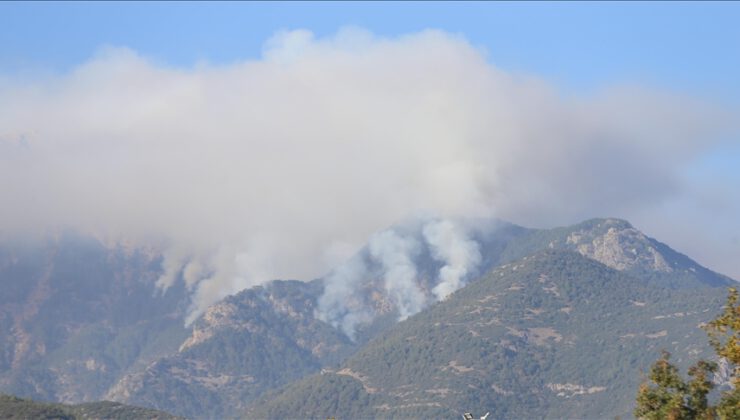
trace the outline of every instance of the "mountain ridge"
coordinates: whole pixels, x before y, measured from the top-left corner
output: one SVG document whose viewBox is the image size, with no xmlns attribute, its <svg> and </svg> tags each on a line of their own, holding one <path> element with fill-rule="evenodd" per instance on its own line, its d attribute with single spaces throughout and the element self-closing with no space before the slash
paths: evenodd
<svg viewBox="0 0 740 420">
<path fill-rule="evenodd" d="M 361 368 L 342 364 L 398 326 L 400 311 L 387 286 L 386 268 L 366 246 L 358 254 L 366 264 L 355 290 L 356 309 L 369 316 L 357 324 L 355 337 L 347 336 L 341 328 L 318 316 L 322 297 L 328 289 L 327 277 L 310 281 L 278 280 L 240 292 L 212 305 L 188 330 L 181 327 L 189 303 L 182 277 L 164 294 L 155 287 L 161 257 L 149 248 L 140 253 L 129 245 L 117 251 L 98 241 L 61 240 L 58 252 L 29 250 L 25 256 L 0 243 L 0 279 L 14 291 L 0 298 L 0 330 L 14 332 L 13 320 L 22 314 L 33 314 L 21 325 L 31 338 L 26 348 L 44 348 L 19 368 L 12 368 L 12 356 L 20 344 L 13 334 L 4 335 L 0 360 L 0 390 L 24 396 L 73 402 L 107 399 L 162 409 L 180 415 L 196 417 L 240 416 L 250 411 L 268 395 L 324 371 L 324 377 L 355 390 L 354 395 L 370 401 L 379 394 L 366 393 L 368 389 L 382 389 Z M 497 220 L 454 222 L 460 244 L 475 242 L 480 257 L 475 265 L 461 271 L 459 290 L 440 300 L 432 293 L 444 268 L 452 263 L 438 260 L 425 229 L 430 223 L 449 228 L 438 220 L 423 220 L 390 228 L 396 239 L 417 242 L 419 249 L 408 261 L 417 271 L 413 281 L 428 300 L 420 309 L 424 315 L 483 280 L 492 270 L 513 268 L 544 252 L 561 252 L 582 257 L 644 286 L 683 296 L 690 291 L 712 298 L 733 280 L 703 267 L 620 219 L 602 218 L 553 229 L 532 229 Z M 602 385 L 560 380 L 551 383 L 558 393 L 582 395 Z M 693 330 L 685 309 L 657 314 Z M 537 333 L 526 336 L 548 343 L 551 325 L 527 326 Z M 64 298 L 92 309 L 65 315 Z M 662 338 L 657 331 L 644 331 L 634 337 L 649 344 Z M 449 372 L 463 373 L 468 366 L 446 361 Z M 104 284 L 118 278 L 125 279 L 117 289 Z M 538 307 L 529 307 L 534 311 L 520 316 L 537 318 Z M 400 404 L 389 400 L 377 403 L 391 408 Z M 64 334 L 51 334 L 59 324 L 64 326 Z M 37 300 L 27 300 L 38 284 Z M 509 391 L 494 383 L 504 397 Z M 627 308 L 642 310 L 636 302 Z M 637 323 L 654 322 L 640 318 Z M 45 278 L 42 270 L 52 270 Z M 79 279 L 73 273 L 86 273 Z M 555 392 L 543 387 L 541 392 Z"/>
<path fill-rule="evenodd" d="M 369 417 L 440 417 L 456 415 L 466 411 L 489 412 L 499 418 L 543 417 L 552 418 L 629 416 L 639 378 L 639 369 L 648 367 L 661 347 L 670 348 L 684 364 L 690 356 L 711 354 L 703 331 L 694 326 L 713 317 L 712 307 L 720 308 L 725 291 L 717 288 L 707 289 L 713 292 L 697 296 L 695 290 L 668 289 L 652 285 L 571 251 L 547 250 L 518 261 L 497 267 L 480 280 L 454 293 L 447 299 L 391 328 L 369 343 L 334 370 L 311 376 L 263 397 L 246 415 L 252 417 L 292 417 L 298 412 L 309 418 L 319 418 L 327 415 Z M 682 303 L 679 307 L 666 301 L 679 296 Z M 686 322 L 694 322 L 692 332 L 685 329 Z M 636 316 L 639 311 L 647 312 L 649 316 Z M 624 366 L 632 366 L 632 371 L 625 371 Z M 602 330 L 614 331 L 612 337 Z"/>
</svg>

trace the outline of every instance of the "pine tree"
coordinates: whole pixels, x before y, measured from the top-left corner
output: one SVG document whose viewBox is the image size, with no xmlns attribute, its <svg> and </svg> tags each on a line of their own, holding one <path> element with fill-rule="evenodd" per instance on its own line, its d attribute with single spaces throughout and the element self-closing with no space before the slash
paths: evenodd
<svg viewBox="0 0 740 420">
<path fill-rule="evenodd" d="M 724 358 L 733 368 L 731 380 L 732 390 L 723 392 L 716 406 L 709 405 L 707 396 L 713 388 L 711 377 L 718 367 L 716 363 L 704 360 L 700 360 L 689 369 L 690 380 L 686 382 L 681 376 L 677 367 L 669 362 L 670 354 L 664 350 L 660 359 L 652 365 L 648 378 L 652 385 L 646 381 L 641 384 L 637 396 L 637 404 L 634 413 L 637 418 L 649 420 L 720 419 L 735 420 L 740 419 L 740 299 L 737 289 L 731 288 L 723 312 L 705 326 L 711 344 L 720 358 Z"/>
<path fill-rule="evenodd" d="M 641 384 L 637 398 L 637 406 L 634 413 L 636 417 L 651 420 L 660 420 L 709 419 L 713 418 L 713 409 L 707 404 L 707 395 L 712 388 L 712 382 L 708 379 L 717 368 L 716 364 L 701 360 L 688 371 L 692 379 L 688 383 L 683 380 L 677 367 L 669 362 L 670 354 L 663 350 L 661 358 L 651 367 L 649 378 L 655 385 L 651 386 L 646 383 Z"/>
<path fill-rule="evenodd" d="M 733 389 L 722 393 L 721 399 L 717 405 L 717 413 L 720 419 L 740 419 L 740 306 L 739 302 L 740 298 L 737 289 L 731 288 L 729 292 L 727 303 L 722 314 L 707 324 L 705 328 L 708 333 L 710 342 L 719 357 L 723 357 L 733 368 L 731 382 Z"/>
</svg>

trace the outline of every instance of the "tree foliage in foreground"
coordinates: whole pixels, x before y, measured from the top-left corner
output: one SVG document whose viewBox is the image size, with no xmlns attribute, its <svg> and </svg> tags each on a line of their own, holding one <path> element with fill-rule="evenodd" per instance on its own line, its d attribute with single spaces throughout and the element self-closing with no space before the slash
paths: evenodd
<svg viewBox="0 0 740 420">
<path fill-rule="evenodd" d="M 731 288 L 723 312 L 705 326 L 710 343 L 719 357 L 725 359 L 733 369 L 730 379 L 732 390 L 722 392 L 721 397 L 715 406 L 708 403 L 708 395 L 714 386 L 710 378 L 718 369 L 717 363 L 700 360 L 688 370 L 689 380 L 685 381 L 681 376 L 677 367 L 669 362 L 670 354 L 664 351 L 661 358 L 652 365 L 648 378 L 652 384 L 645 382 L 640 386 L 637 397 L 637 406 L 634 413 L 637 418 L 651 420 L 717 419 L 740 419 L 740 307 L 738 290 Z"/>
</svg>

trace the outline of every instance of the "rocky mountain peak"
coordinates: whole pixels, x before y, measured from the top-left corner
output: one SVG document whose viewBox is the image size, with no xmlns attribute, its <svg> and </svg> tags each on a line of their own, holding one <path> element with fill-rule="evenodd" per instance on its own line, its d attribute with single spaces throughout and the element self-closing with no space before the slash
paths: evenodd
<svg viewBox="0 0 740 420">
<path fill-rule="evenodd" d="M 595 260 L 607 266 L 621 271 L 635 269 L 646 269 L 650 271 L 669 273 L 673 271 L 671 265 L 657 248 L 655 242 L 626 221 L 618 219 L 596 219 L 577 226 L 566 238 L 566 246 L 585 256 Z"/>
</svg>

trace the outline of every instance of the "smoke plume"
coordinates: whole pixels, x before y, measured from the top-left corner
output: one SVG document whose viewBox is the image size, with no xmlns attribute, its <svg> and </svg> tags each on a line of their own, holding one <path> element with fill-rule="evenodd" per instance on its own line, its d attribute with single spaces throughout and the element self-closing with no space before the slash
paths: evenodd
<svg viewBox="0 0 740 420">
<path fill-rule="evenodd" d="M 317 318 L 330 324 L 344 332 L 354 342 L 358 326 L 371 322 L 376 314 L 367 306 L 361 291 L 362 283 L 368 279 L 369 273 L 363 258 L 359 256 L 355 256 L 339 266 L 331 273 L 324 278 L 324 291 L 318 301 L 318 307 L 316 313 Z"/>
<path fill-rule="evenodd" d="M 419 312 L 432 302 L 442 300 L 463 286 L 468 277 L 477 267 L 481 259 L 478 243 L 471 239 L 462 223 L 449 219 L 419 217 L 406 220 L 401 224 L 372 235 L 366 248 L 339 266 L 323 279 L 324 291 L 318 302 L 316 316 L 340 329 L 354 341 L 358 327 L 371 323 L 379 314 L 378 303 L 372 300 L 387 300 L 398 314 L 398 319 L 402 320 Z M 419 268 L 423 270 L 430 268 L 424 262 L 424 255 L 442 264 L 441 268 L 433 273 L 433 278 L 423 281 Z M 380 288 L 375 284 L 374 279 L 382 279 Z M 424 284 L 431 284 L 431 291 L 425 289 Z"/>
<path fill-rule="evenodd" d="M 282 31 L 266 43 L 262 58 L 224 65 L 200 64 L 192 68 L 172 68 L 124 48 L 108 48 L 67 74 L 29 79 L 0 78 L 0 232 L 36 233 L 61 227 L 161 246 L 166 253 L 159 285 L 163 292 L 182 277 L 193 293 L 190 321 L 221 297 L 274 278 L 316 279 L 358 251 L 369 236 L 411 214 L 427 210 L 444 217 L 498 217 L 531 226 L 550 226 L 602 215 L 638 216 L 646 232 L 665 210 L 661 206 L 687 194 L 685 179 L 697 157 L 714 148 L 731 121 L 726 111 L 688 97 L 636 87 L 613 87 L 583 96 L 564 95 L 543 80 L 504 71 L 462 37 L 432 30 L 391 39 L 380 38 L 359 29 L 348 29 L 321 40 L 306 31 Z M 415 246 L 401 236 L 388 233 L 374 237 L 373 255 L 386 269 L 385 280 L 404 317 L 420 307 L 420 292 L 411 283 Z M 427 235 L 436 257 L 445 262 L 435 294 L 441 298 L 460 285 L 477 259 L 473 244 L 454 240 L 445 226 L 430 228 Z M 726 263 L 730 274 L 740 274 L 736 259 Z M 736 218 L 728 216 L 729 231 L 738 227 Z"/>
<path fill-rule="evenodd" d="M 399 321 L 422 310 L 426 300 L 424 294 L 417 284 L 417 275 L 416 266 L 413 260 L 419 252 L 419 243 L 412 238 L 400 236 L 394 230 L 386 230 L 371 237 L 369 244 L 369 250 L 372 257 L 382 265 L 384 276 L 384 288 L 399 312 Z"/>
<path fill-rule="evenodd" d="M 439 270 L 439 283 L 431 290 L 438 300 L 443 300 L 450 294 L 462 287 L 466 278 L 480 263 L 481 257 L 479 246 L 475 241 L 468 239 L 460 227 L 448 220 L 442 220 L 429 223 L 423 228 L 423 234 L 432 251 L 434 258 L 446 264 Z"/>
</svg>

